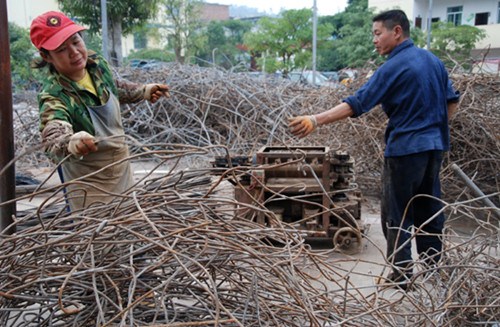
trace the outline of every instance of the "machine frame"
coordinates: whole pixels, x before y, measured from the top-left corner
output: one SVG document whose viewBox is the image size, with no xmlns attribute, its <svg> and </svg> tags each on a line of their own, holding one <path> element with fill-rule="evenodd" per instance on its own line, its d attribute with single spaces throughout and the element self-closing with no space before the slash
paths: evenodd
<svg viewBox="0 0 500 327">
<path fill-rule="evenodd" d="M 365 227 L 361 218 L 361 193 L 354 181 L 354 159 L 344 151 L 333 151 L 328 147 L 317 146 L 277 147 L 264 146 L 256 153 L 251 163 L 248 157 L 240 156 L 232 158 L 229 165 L 227 158 L 220 157 L 216 159 L 215 167 L 232 166 L 242 166 L 247 168 L 247 173 L 240 175 L 237 181 L 233 181 L 235 199 L 238 203 L 236 213 L 237 217 L 254 221 L 265 226 L 273 226 L 280 221 L 290 224 L 299 230 L 306 238 L 331 238 L 335 246 L 343 249 L 352 248 L 353 244 L 361 245 Z M 256 210 L 255 207 L 263 207 L 268 210 Z"/>
</svg>

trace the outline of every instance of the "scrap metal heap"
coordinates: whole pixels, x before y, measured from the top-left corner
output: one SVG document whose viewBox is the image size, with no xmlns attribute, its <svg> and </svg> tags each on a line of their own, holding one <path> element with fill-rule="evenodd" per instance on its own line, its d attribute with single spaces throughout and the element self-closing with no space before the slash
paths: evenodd
<svg viewBox="0 0 500 327">
<path fill-rule="evenodd" d="M 329 238 L 333 240 L 334 245 L 344 249 L 349 248 L 356 244 L 360 246 L 365 229 L 361 220 L 361 194 L 355 183 L 354 160 L 346 151 L 332 151 L 327 147 L 272 147 L 264 146 L 251 158 L 244 156 L 230 157 L 217 157 L 212 166 L 219 168 L 238 168 L 246 170 L 237 179 L 232 181 L 235 186 L 235 199 L 237 203 L 237 217 L 251 220 L 270 227 L 274 226 L 280 221 L 288 223 L 298 229 L 307 238 Z M 255 207 L 260 208 L 265 207 L 270 214 L 262 210 L 255 210 Z"/>
</svg>

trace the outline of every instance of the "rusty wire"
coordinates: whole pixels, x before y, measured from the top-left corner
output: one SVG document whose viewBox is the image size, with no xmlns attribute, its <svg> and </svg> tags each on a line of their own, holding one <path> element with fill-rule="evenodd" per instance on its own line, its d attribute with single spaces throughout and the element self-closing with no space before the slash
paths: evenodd
<svg viewBox="0 0 500 327">
<path fill-rule="evenodd" d="M 181 143 L 203 146 L 221 144 L 227 146 L 233 154 L 252 154 L 262 145 L 317 145 L 348 151 L 356 160 L 356 168 L 361 187 L 366 192 L 377 193 L 379 189 L 384 146 L 384 134 L 387 118 L 379 107 L 356 119 L 351 119 L 320 128 L 318 132 L 303 140 L 291 138 L 287 128 L 287 118 L 295 115 L 316 113 L 330 108 L 352 93 L 364 83 L 371 72 L 368 68 L 360 71 L 359 77 L 349 87 L 327 88 L 313 88 L 277 78 L 257 79 L 243 75 L 192 66 L 174 66 L 145 74 L 127 71 L 124 76 L 143 82 L 164 81 L 172 85 L 172 98 L 152 108 L 146 104 L 147 110 L 130 109 L 130 119 L 125 120 L 128 132 L 140 139 L 155 142 Z M 485 74 L 458 74 L 453 73 L 451 77 L 457 90 L 461 92 L 459 111 L 451 120 L 451 149 L 444 161 L 442 179 L 444 197 L 450 201 L 468 198 L 462 192 L 462 184 L 449 167 L 454 163 L 461 167 L 486 194 L 492 193 L 500 188 L 499 171 L 500 137 L 499 133 L 500 111 L 500 82 L 497 76 Z M 500 206 L 500 198 L 495 201 Z"/>
<path fill-rule="evenodd" d="M 143 152 L 134 156 L 157 160 L 153 169 L 128 192 L 120 196 L 112 204 L 96 205 L 82 211 L 67 213 L 58 185 L 37 191 L 47 193 L 47 199 L 37 211 L 17 219 L 16 224 L 23 228 L 16 234 L 0 241 L 3 252 L 0 256 L 0 323 L 9 326 L 53 325 L 104 326 L 128 325 L 141 326 L 189 326 L 198 325 L 235 326 L 328 326 L 336 325 L 399 326 L 465 326 L 471 323 L 493 323 L 500 311 L 497 295 L 500 276 L 498 253 L 498 221 L 487 218 L 472 235 L 459 235 L 451 231 L 445 239 L 442 265 L 429 269 L 418 262 L 411 292 L 394 291 L 390 284 L 380 282 L 390 266 L 383 258 L 383 250 L 376 248 L 381 257 L 369 263 L 377 267 L 369 271 L 362 269 L 363 261 L 354 255 L 332 254 L 331 250 L 313 251 L 294 228 L 275 219 L 271 229 L 237 217 L 242 204 L 235 202 L 229 190 L 222 186 L 227 177 L 248 173 L 248 168 L 236 167 L 219 177 L 208 168 L 190 169 L 179 163 L 189 161 L 191 156 L 207 155 L 228 149 L 186 147 L 164 144 L 169 150 Z M 468 202 L 444 206 L 450 216 L 474 219 L 479 211 Z M 247 205 L 273 219 L 274 214 L 258 204 Z M 374 282 L 360 285 L 352 281 L 360 274 Z M 165 167 L 174 168 L 160 174 L 154 172 Z M 367 246 L 377 246 L 366 236 Z M 52 212 L 52 218 L 42 216 L 47 211 Z"/>
<path fill-rule="evenodd" d="M 225 145 L 232 154 L 250 155 L 263 145 L 317 145 L 348 151 L 356 160 L 356 170 L 363 192 L 377 194 L 379 190 L 384 144 L 383 137 L 387 118 L 381 109 L 377 108 L 357 119 L 351 119 L 322 127 L 314 134 L 303 140 L 292 139 L 287 128 L 287 117 L 296 115 L 316 113 L 331 107 L 353 92 L 366 81 L 367 70 L 361 70 L 358 78 L 347 88 L 314 88 L 277 78 L 257 79 L 241 74 L 222 71 L 214 68 L 203 68 L 196 66 L 171 64 L 160 69 L 147 71 L 125 69 L 119 72 L 124 77 L 136 82 L 165 82 L 171 86 L 172 98 L 164 99 L 153 105 L 145 102 L 125 106 L 123 115 L 126 133 L 144 144 L 156 144 L 174 143 L 202 146 Z M 500 148 L 499 124 L 500 118 L 500 83 L 497 76 L 482 74 L 455 74 L 450 75 L 456 87 L 462 94 L 459 110 L 451 122 L 451 149 L 445 159 L 442 179 L 444 196 L 448 201 L 463 200 L 471 196 L 462 192 L 463 183 L 457 179 L 449 167 L 455 162 L 486 194 L 493 193 L 500 188 L 499 174 L 500 168 L 499 158 Z M 28 104 L 20 109 L 16 109 L 16 148 L 18 153 L 39 145 L 37 115 L 38 111 L 33 93 L 17 99 Z M 21 172 L 26 167 L 49 165 L 47 159 L 38 151 L 28 151 L 27 155 L 17 162 Z M 500 199 L 492 199 L 499 206 Z"/>
<path fill-rule="evenodd" d="M 248 77 L 187 66 L 174 66 L 147 76 L 129 72 L 128 78 L 145 82 L 164 80 L 172 86 L 172 97 L 152 106 L 145 103 L 127 106 L 124 118 L 133 151 L 130 160 L 153 162 L 153 169 L 137 182 L 136 186 L 110 205 L 95 206 L 80 212 L 67 213 L 60 186 L 41 188 L 34 193 L 47 198 L 37 210 L 17 218 L 18 234 L 0 240 L 0 322 L 4 325 L 29 326 L 33 325 L 184 326 L 206 325 L 227 326 L 402 326 L 444 326 L 495 325 L 500 314 L 499 293 L 499 227 L 489 208 L 483 208 L 480 200 L 470 195 L 445 165 L 443 184 L 448 203 L 444 204 L 449 221 L 441 265 L 431 269 L 418 262 L 411 292 L 394 291 L 390 284 L 379 285 L 390 266 L 382 257 L 385 250 L 376 248 L 379 256 L 368 263 L 353 255 L 312 250 L 293 227 L 280 222 L 271 229 L 238 218 L 238 205 L 230 195 L 221 195 L 220 187 L 224 181 L 212 175 L 206 163 L 216 155 L 231 153 L 250 153 L 263 145 L 320 145 L 347 151 L 357 159 L 357 182 L 363 189 L 377 189 L 383 148 L 384 115 L 378 108 L 362 118 L 339 123 L 335 128 L 325 126 L 309 139 L 298 141 L 289 136 L 286 126 L 287 115 L 311 113 L 328 108 L 353 90 L 308 88 L 284 81 L 256 81 Z M 498 197 L 498 114 L 498 81 L 488 76 L 452 76 L 463 95 L 460 110 L 452 122 L 452 149 L 447 162 L 457 162 L 496 201 Z M 19 167 L 47 165 L 36 139 L 36 106 L 28 105 L 19 116 L 16 130 L 33 131 L 16 137 Z M 458 235 L 453 222 L 470 221 L 474 228 Z M 250 207 L 272 218 L 274 214 L 256 203 Z M 353 281 L 357 275 L 372 279 L 372 283 L 360 285 Z M 228 177 L 248 172 L 237 168 L 223 176 Z M 361 268 L 365 263 L 377 266 L 368 271 Z M 376 246 L 367 235 L 365 239 L 366 246 Z M 153 170 L 166 168 L 168 173 L 155 174 Z"/>
</svg>

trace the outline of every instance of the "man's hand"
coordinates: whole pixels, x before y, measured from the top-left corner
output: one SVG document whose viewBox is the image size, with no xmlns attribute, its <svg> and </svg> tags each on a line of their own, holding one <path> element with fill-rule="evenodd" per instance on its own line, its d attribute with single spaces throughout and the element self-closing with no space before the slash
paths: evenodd
<svg viewBox="0 0 500 327">
<path fill-rule="evenodd" d="M 144 92 L 144 99 L 150 101 L 151 103 L 155 103 L 160 97 L 164 96 L 168 98 L 169 96 L 170 98 L 169 88 L 167 85 L 161 84 L 146 84 Z"/>
<path fill-rule="evenodd" d="M 450 121 L 451 119 L 455 114 L 457 112 L 459 103 L 457 102 L 451 102 L 449 103 L 448 104 L 448 120 Z"/>
<path fill-rule="evenodd" d="M 317 127 L 317 121 L 314 115 L 310 115 L 308 116 L 300 116 L 289 118 L 289 127 L 292 134 L 301 138 L 305 137 L 314 131 Z"/>
<path fill-rule="evenodd" d="M 68 152 L 78 157 L 86 155 L 91 152 L 97 151 L 97 147 L 95 137 L 84 131 L 82 131 L 72 135 L 69 142 L 68 147 Z"/>
</svg>

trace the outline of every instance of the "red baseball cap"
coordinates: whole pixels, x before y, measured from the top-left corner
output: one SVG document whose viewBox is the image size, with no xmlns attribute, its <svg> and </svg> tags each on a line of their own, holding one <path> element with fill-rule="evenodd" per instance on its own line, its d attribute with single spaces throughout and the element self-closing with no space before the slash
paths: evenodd
<svg viewBox="0 0 500 327">
<path fill-rule="evenodd" d="M 80 31 L 87 28 L 78 25 L 61 12 L 54 11 L 50 11 L 36 17 L 32 22 L 30 29 L 30 39 L 37 49 L 55 50 L 57 48 L 71 36 Z"/>
</svg>

